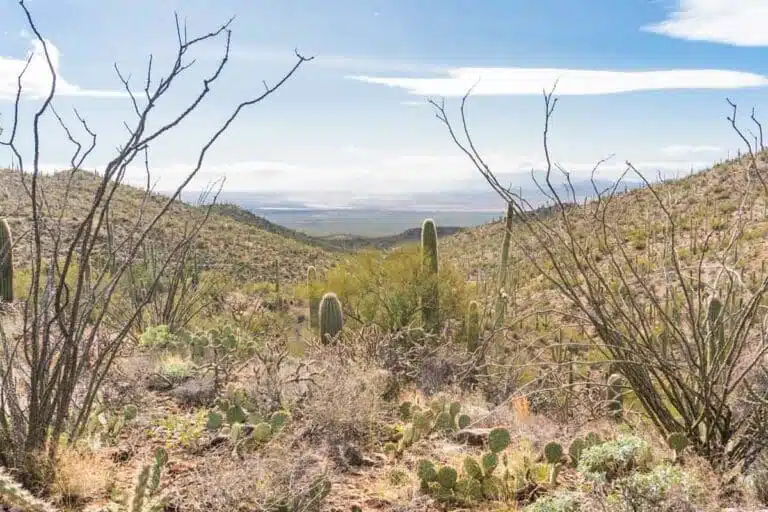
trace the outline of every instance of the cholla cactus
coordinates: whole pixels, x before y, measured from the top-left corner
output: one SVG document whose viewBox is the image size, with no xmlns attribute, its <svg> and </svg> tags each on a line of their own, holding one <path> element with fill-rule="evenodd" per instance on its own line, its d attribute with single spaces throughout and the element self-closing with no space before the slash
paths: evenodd
<svg viewBox="0 0 768 512">
<path fill-rule="evenodd" d="M 343 327 L 343 315 L 341 303 L 335 293 L 328 292 L 321 299 L 319 307 L 319 323 L 321 340 L 326 343 L 331 339 L 335 338 L 341 331 Z"/>
<path fill-rule="evenodd" d="M 606 397 L 607 407 L 609 416 L 615 419 L 621 419 L 623 411 L 622 407 L 623 397 L 623 390 L 624 380 L 621 374 L 613 374 L 607 379 Z"/>
<path fill-rule="evenodd" d="M 422 278 L 427 281 L 421 300 L 422 317 L 426 331 L 435 332 L 439 330 L 439 306 L 438 269 L 437 229 L 433 219 L 425 219 L 422 224 L 421 237 Z"/>
<path fill-rule="evenodd" d="M 7 302 L 13 302 L 13 267 L 12 246 L 13 244 L 11 231 L 6 219 L 0 220 L 0 300 Z"/>
<path fill-rule="evenodd" d="M 57 512 L 56 508 L 46 502 L 35 497 L 25 489 L 17 482 L 2 468 L 0 468 L 0 504 L 9 506 L 13 509 L 19 509 L 28 512 Z"/>
<path fill-rule="evenodd" d="M 159 495 L 158 492 L 162 471 L 168 461 L 167 452 L 162 448 L 158 448 L 156 452 L 151 465 L 149 464 L 142 467 L 137 475 L 131 499 L 128 505 L 127 512 L 161 512 L 165 507 L 167 500 L 167 496 Z"/>
</svg>

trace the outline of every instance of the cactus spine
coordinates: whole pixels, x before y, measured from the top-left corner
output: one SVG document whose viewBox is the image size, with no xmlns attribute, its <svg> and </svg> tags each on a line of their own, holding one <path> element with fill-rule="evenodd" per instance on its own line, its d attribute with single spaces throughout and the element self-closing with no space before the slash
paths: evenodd
<svg viewBox="0 0 768 512">
<path fill-rule="evenodd" d="M 319 326 L 321 339 L 325 344 L 331 339 L 336 337 L 343 327 L 343 316 L 341 303 L 335 293 L 329 292 L 322 297 L 319 306 Z"/>
<path fill-rule="evenodd" d="M 13 302 L 13 265 L 12 248 L 13 244 L 11 231 L 6 219 L 3 219 L 0 223 L 0 300 L 7 302 Z"/>
<path fill-rule="evenodd" d="M 309 308 L 310 329 L 316 329 L 318 325 L 318 319 L 320 299 L 315 289 L 315 283 L 317 279 L 317 274 L 315 266 L 309 266 L 307 270 L 307 284 Z"/>
<path fill-rule="evenodd" d="M 434 219 L 425 219 L 422 224 L 421 237 L 422 278 L 425 282 L 424 291 L 421 298 L 422 317 L 426 331 L 434 332 L 439 330 L 439 310 L 438 265 L 437 230 Z"/>
<path fill-rule="evenodd" d="M 505 290 L 507 277 L 507 269 L 509 262 L 509 251 L 511 236 L 512 221 L 514 212 L 511 201 L 508 205 L 505 223 L 505 229 L 502 243 L 501 258 L 499 273 L 499 279 L 495 312 L 494 329 L 499 329 L 503 327 L 507 303 Z"/>
<path fill-rule="evenodd" d="M 479 306 L 476 301 L 471 301 L 469 304 L 466 321 L 467 348 L 470 352 L 474 352 L 478 348 L 480 335 L 480 317 Z"/>
</svg>

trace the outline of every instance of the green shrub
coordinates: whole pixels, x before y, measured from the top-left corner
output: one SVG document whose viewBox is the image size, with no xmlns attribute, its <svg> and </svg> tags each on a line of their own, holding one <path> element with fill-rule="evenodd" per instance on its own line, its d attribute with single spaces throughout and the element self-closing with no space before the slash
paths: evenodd
<svg viewBox="0 0 768 512">
<path fill-rule="evenodd" d="M 634 473 L 615 482 L 615 490 L 608 495 L 607 500 L 610 510 L 633 512 L 650 512 L 658 510 L 671 510 L 663 506 L 666 501 L 674 498 L 676 503 L 684 502 L 690 504 L 702 495 L 702 491 L 691 477 L 678 467 L 669 465 L 661 465 L 654 468 L 648 473 Z"/>
<path fill-rule="evenodd" d="M 647 470 L 651 457 L 650 448 L 647 442 L 637 437 L 626 437 L 593 446 L 585 450 L 581 455 L 577 469 L 584 474 L 587 479 L 599 481 L 609 482 L 627 475 L 634 470 Z"/>
<path fill-rule="evenodd" d="M 579 512 L 581 509 L 580 495 L 570 491 L 561 491 L 550 495 L 541 497 L 532 504 L 528 506 L 523 510 L 526 512 Z"/>
<path fill-rule="evenodd" d="M 348 258 L 328 273 L 324 291 L 334 291 L 350 314 L 348 318 L 351 324 L 375 323 L 388 330 L 397 330 L 420 320 L 420 299 L 429 283 L 419 278 L 421 259 L 418 245 L 411 245 L 385 252 L 375 251 L 363 251 Z M 458 270 L 447 262 L 441 262 L 438 287 L 441 319 L 463 319 L 470 297 L 469 286 Z"/>
</svg>

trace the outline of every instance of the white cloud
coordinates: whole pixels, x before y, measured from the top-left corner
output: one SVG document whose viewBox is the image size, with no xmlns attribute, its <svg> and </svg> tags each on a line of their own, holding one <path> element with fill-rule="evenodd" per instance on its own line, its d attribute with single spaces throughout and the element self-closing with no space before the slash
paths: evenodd
<svg viewBox="0 0 768 512">
<path fill-rule="evenodd" d="M 671 155 L 675 156 L 705 153 L 721 153 L 726 150 L 718 146 L 698 145 L 670 145 L 662 148 L 661 152 L 667 155 Z"/>
<path fill-rule="evenodd" d="M 448 77 L 428 78 L 359 76 L 347 76 L 347 78 L 363 82 L 404 89 L 413 95 L 434 96 L 462 96 L 474 85 L 473 95 L 541 95 L 543 90 L 550 90 L 557 80 L 557 95 L 592 95 L 639 91 L 675 89 L 727 89 L 768 86 L 768 77 L 752 73 L 726 70 L 705 69 L 650 71 L 622 71 L 540 68 L 477 68 L 465 67 L 448 70 Z"/>
<path fill-rule="evenodd" d="M 768 18 L 768 3 L 764 0 L 678 0 L 676 9 L 672 11 L 667 19 L 661 22 L 642 27 L 643 30 L 675 38 L 698 41 L 706 41 L 739 46 L 768 46 L 768 31 L 765 27 L 765 23 Z"/>
<path fill-rule="evenodd" d="M 15 98 L 18 90 L 18 79 L 24 69 L 27 59 L 31 53 L 31 59 L 22 79 L 22 89 L 25 97 L 34 98 L 41 98 L 46 97 L 50 90 L 52 79 L 51 72 L 46 61 L 43 44 L 34 38 L 31 42 L 32 48 L 26 57 L 21 59 L 0 56 L 0 100 L 10 100 Z M 57 76 L 56 89 L 56 95 L 63 96 L 112 97 L 123 97 L 128 94 L 123 91 L 110 91 L 82 89 L 78 86 L 67 81 L 62 77 L 60 67 L 60 50 L 50 41 L 46 39 L 46 44 L 53 69 Z"/>
</svg>

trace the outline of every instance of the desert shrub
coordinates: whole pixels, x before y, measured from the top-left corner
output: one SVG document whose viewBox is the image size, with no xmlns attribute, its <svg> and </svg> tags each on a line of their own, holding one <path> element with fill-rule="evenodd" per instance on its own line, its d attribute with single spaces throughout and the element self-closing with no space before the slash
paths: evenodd
<svg viewBox="0 0 768 512">
<path fill-rule="evenodd" d="M 651 457 L 650 447 L 647 442 L 637 437 L 631 436 L 609 441 L 586 449 L 581 455 L 578 466 L 578 471 L 582 472 L 587 479 L 603 482 L 609 482 L 627 475 L 636 470 L 647 470 Z"/>
<path fill-rule="evenodd" d="M 157 372 L 160 377 L 168 381 L 170 386 L 175 386 L 186 380 L 194 375 L 196 370 L 196 366 L 192 361 L 175 354 L 169 354 L 162 357 L 159 361 L 157 367 Z"/>
<path fill-rule="evenodd" d="M 560 491 L 553 494 L 542 497 L 524 509 L 525 512 L 578 512 L 582 509 L 580 496 L 574 492 L 568 491 Z"/>
<path fill-rule="evenodd" d="M 375 323 L 388 330 L 397 330 L 410 325 L 419 318 L 420 306 L 419 299 L 430 284 L 420 278 L 421 258 L 418 245 L 412 245 L 385 252 L 373 251 L 364 251 L 348 258 L 328 273 L 324 290 L 335 292 L 341 300 L 348 320 L 358 324 Z M 441 261 L 438 282 L 440 315 L 442 319 L 463 318 L 471 295 L 469 286 L 456 268 L 446 261 Z"/>
<path fill-rule="evenodd" d="M 351 444 L 366 447 L 376 441 L 379 432 L 387 422 L 390 405 L 383 400 L 382 395 L 386 385 L 386 378 L 381 372 L 370 366 L 352 363 L 342 369 L 337 361 L 326 361 L 321 374 L 315 377 L 316 385 L 311 387 L 294 414 L 305 426 L 305 435 L 316 442 L 324 442 L 331 446 Z"/>
<path fill-rule="evenodd" d="M 660 510 L 698 510 L 694 503 L 702 493 L 702 489 L 697 486 L 695 481 L 679 467 L 667 465 L 661 465 L 654 468 L 649 473 L 634 473 L 615 482 L 615 491 L 608 496 L 606 501 L 611 511 L 622 512 L 648 512 Z"/>
<path fill-rule="evenodd" d="M 325 509 L 325 501 L 331 489 L 331 484 L 325 469 L 316 458 L 303 449 L 295 453 L 287 452 L 287 446 L 285 450 L 277 448 L 265 453 L 263 457 L 240 460 L 227 456 L 221 459 L 212 458 L 208 464 L 201 465 L 184 488 L 181 495 L 174 500 L 177 510 L 196 512 L 216 510 L 255 510 L 267 512 L 286 512 L 291 511 L 318 512 Z"/>
</svg>

